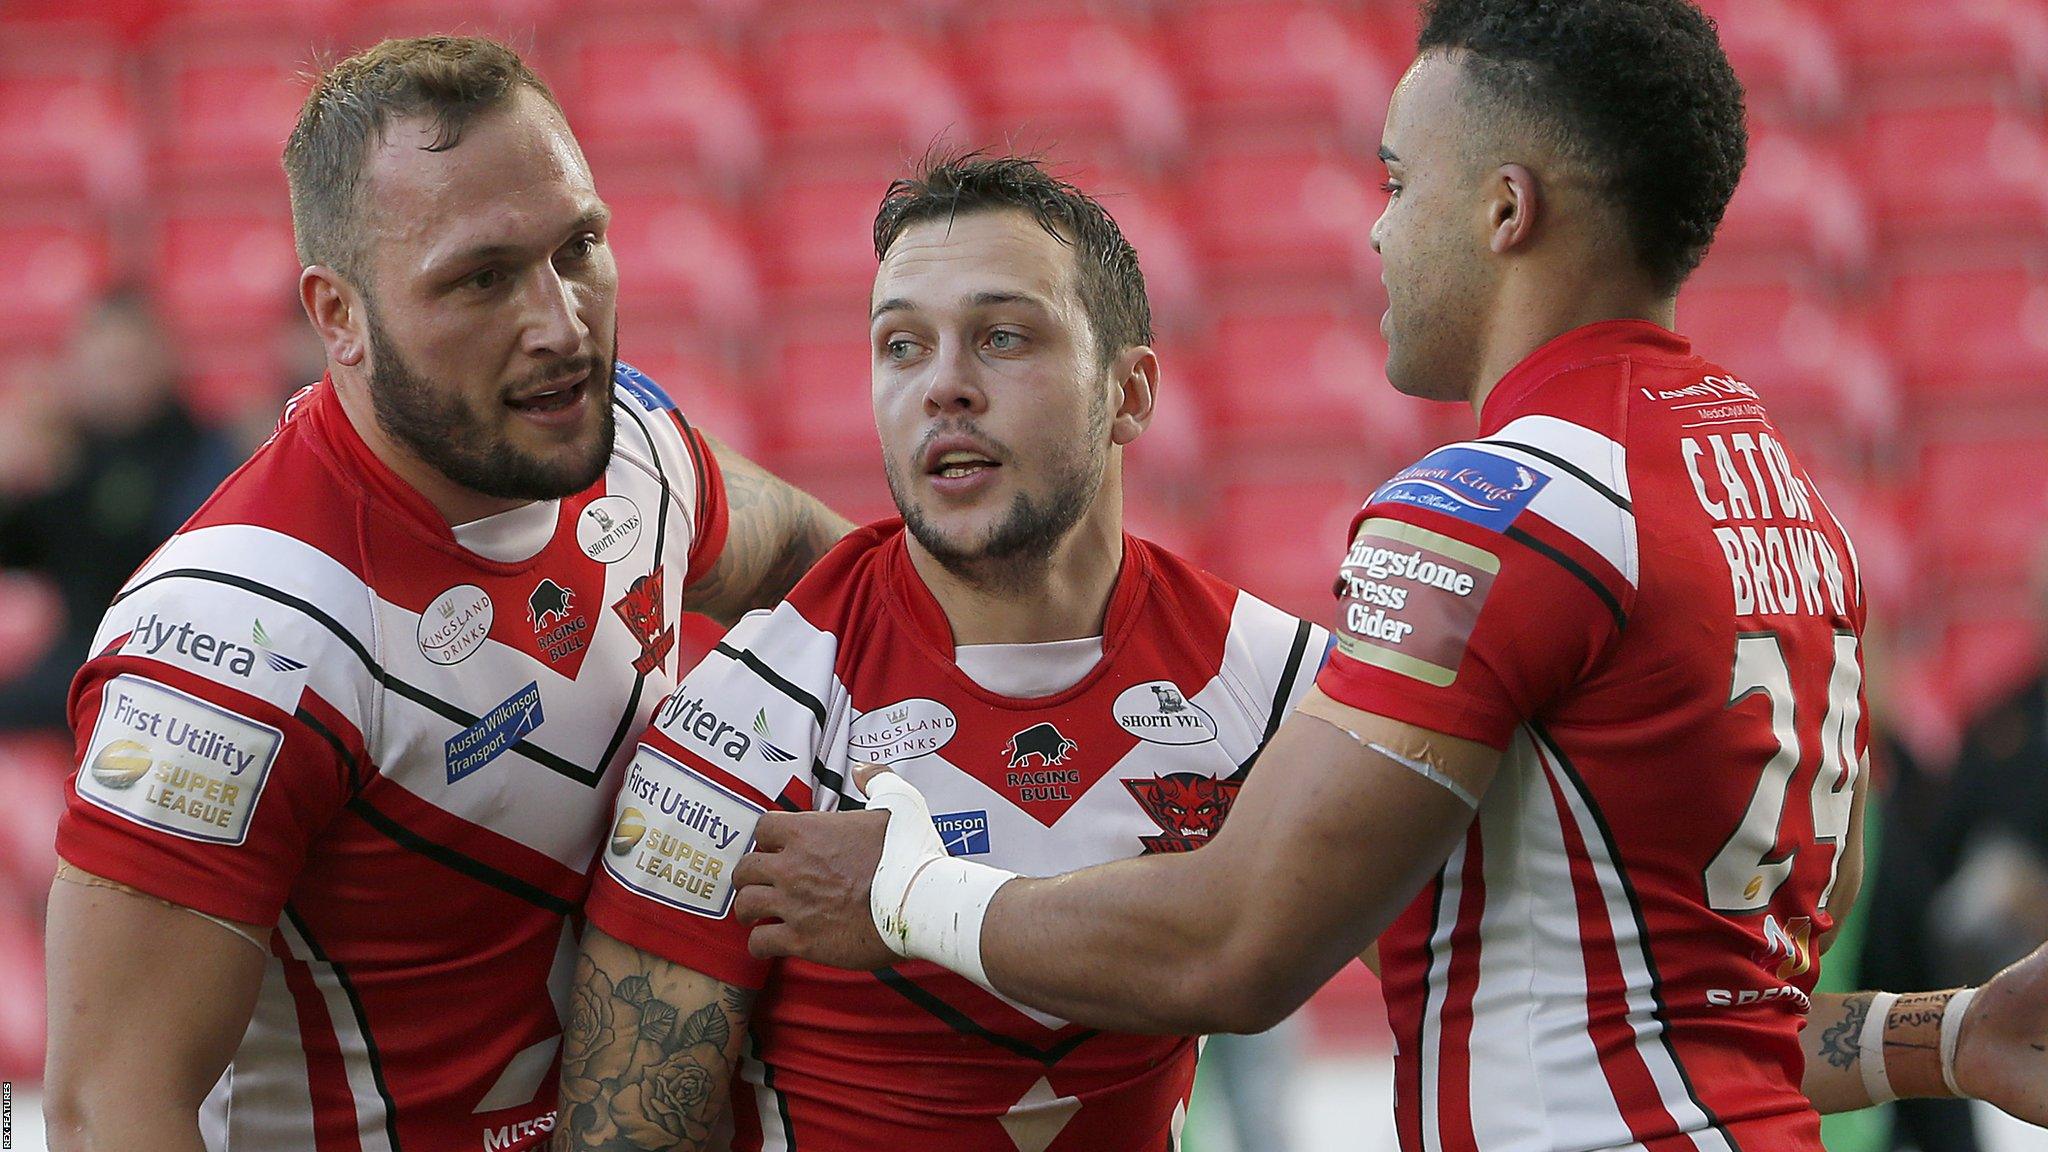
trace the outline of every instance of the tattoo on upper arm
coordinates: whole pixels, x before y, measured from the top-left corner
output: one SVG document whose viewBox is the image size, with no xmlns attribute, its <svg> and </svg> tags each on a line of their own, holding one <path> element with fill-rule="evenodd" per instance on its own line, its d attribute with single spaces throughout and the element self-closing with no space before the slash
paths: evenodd
<svg viewBox="0 0 2048 1152">
<path fill-rule="evenodd" d="M 1870 994 L 1860 994 L 1846 999 L 1843 1004 L 1843 1016 L 1825 1029 L 1820 1039 L 1820 1053 L 1834 1068 L 1846 1070 L 1856 1064 L 1861 1054 L 1860 1043 L 1861 1035 L 1873 998 Z"/>
<path fill-rule="evenodd" d="M 729 624 L 753 608 L 770 607 L 780 601 L 811 566 L 853 527 L 817 500 L 712 440 L 725 482 L 728 511 L 728 534 L 724 549 L 709 571 L 686 591 L 686 607 Z"/>
<path fill-rule="evenodd" d="M 551 1146 L 558 1151 L 659 1152 L 705 1149 L 726 1107 L 753 992 L 704 977 L 698 978 L 715 991 L 705 1003 L 692 1003 L 697 997 L 663 996 L 656 987 L 680 967 L 627 948 L 630 959 L 600 963 L 587 952 L 579 958 L 563 1054 L 559 1128 Z"/>
</svg>

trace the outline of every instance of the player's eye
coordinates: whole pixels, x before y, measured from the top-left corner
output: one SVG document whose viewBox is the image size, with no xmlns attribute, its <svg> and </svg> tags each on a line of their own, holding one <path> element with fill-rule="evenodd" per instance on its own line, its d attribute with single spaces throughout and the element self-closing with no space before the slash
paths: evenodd
<svg viewBox="0 0 2048 1152">
<path fill-rule="evenodd" d="M 885 342 L 884 351 L 891 360 L 905 360 L 914 355 L 917 347 L 914 341 L 904 338 L 896 338 Z"/>
<path fill-rule="evenodd" d="M 501 285 L 506 279 L 503 272 L 494 268 L 486 268 L 472 274 L 464 280 L 465 286 L 484 291 L 488 291 Z"/>
<path fill-rule="evenodd" d="M 594 234 L 585 233 L 573 239 L 564 249 L 564 254 L 571 259 L 578 260 L 589 259 L 596 251 L 600 242 Z"/>
<path fill-rule="evenodd" d="M 991 348 L 998 351 L 1006 351 L 1015 350 L 1021 347 L 1023 342 L 1023 336 L 1019 333 L 1004 329 L 996 329 L 989 334 L 988 341 Z"/>
<path fill-rule="evenodd" d="M 1389 178 L 1381 182 L 1379 186 L 1381 191 L 1392 197 L 1397 197 L 1402 187 L 1399 182 Z"/>
</svg>

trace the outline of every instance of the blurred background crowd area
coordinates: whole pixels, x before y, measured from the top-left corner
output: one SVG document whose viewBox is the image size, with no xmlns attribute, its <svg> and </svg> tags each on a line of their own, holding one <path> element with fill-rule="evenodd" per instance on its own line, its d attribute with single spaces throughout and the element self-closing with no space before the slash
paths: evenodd
<svg viewBox="0 0 2048 1152">
<path fill-rule="evenodd" d="M 859 520 L 888 514 L 865 386 L 872 213 L 885 185 L 934 142 L 1041 153 L 1109 208 L 1137 247 L 1149 281 L 1164 375 L 1159 420 L 1128 457 L 1131 525 L 1292 610 L 1320 619 L 1346 522 L 1370 487 L 1432 445 L 1470 432 L 1470 411 L 1403 399 L 1385 385 L 1378 321 L 1385 299 L 1368 233 L 1384 202 L 1375 155 L 1388 94 L 1411 56 L 1417 13 L 1407 0 L 159 0 L 0 0 L 0 562 L 0 965 L 8 990 L 34 988 L 52 831 L 70 756 L 62 697 L 102 609 L 127 574 L 269 430 L 286 394 L 321 373 L 321 353 L 300 313 L 280 151 L 313 70 L 379 38 L 435 32 L 489 33 L 516 46 L 554 87 L 615 215 L 623 357 L 670 387 L 695 422 Z M 1869 661 L 1878 774 L 1899 794 L 1885 839 L 1875 974 L 1930 982 L 1964 978 L 2048 929 L 2048 717 L 2038 630 L 2048 591 L 2048 1 L 2028 0 L 1707 0 L 1750 98 L 1750 164 L 1710 258 L 1680 298 L 1679 328 L 1762 395 L 1858 543 L 1875 611 Z M 42 1052 L 38 997 L 0 995 L 0 1073 L 33 1073 Z M 1370 986 L 1337 995 L 1358 1009 Z"/>
</svg>

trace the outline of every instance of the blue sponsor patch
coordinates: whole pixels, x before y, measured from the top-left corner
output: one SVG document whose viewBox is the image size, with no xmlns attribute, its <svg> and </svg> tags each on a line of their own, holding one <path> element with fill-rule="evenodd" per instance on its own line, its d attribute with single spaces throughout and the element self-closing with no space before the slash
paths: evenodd
<svg viewBox="0 0 2048 1152">
<path fill-rule="evenodd" d="M 1465 520 L 1496 532 L 1505 530 L 1549 482 L 1551 477 L 1503 456 L 1467 447 L 1447 447 L 1433 453 L 1389 479 L 1372 497 L 1373 504 L 1403 504 L 1426 508 Z"/>
<path fill-rule="evenodd" d="M 677 406 L 658 385 L 643 373 L 624 362 L 616 362 L 615 383 L 639 402 L 642 407 L 651 412 L 674 410 Z"/>
<path fill-rule="evenodd" d="M 986 809 L 934 815 L 933 820 L 949 855 L 956 857 L 990 852 L 990 839 L 988 819 Z"/>
<path fill-rule="evenodd" d="M 542 725 L 544 718 L 538 686 L 534 681 L 488 712 L 476 723 L 445 742 L 447 780 L 450 785 L 489 764 L 524 737 Z"/>
</svg>

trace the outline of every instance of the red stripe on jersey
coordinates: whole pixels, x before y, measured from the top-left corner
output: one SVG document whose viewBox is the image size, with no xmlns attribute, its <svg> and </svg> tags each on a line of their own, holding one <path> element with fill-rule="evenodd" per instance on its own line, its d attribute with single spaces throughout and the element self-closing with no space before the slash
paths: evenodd
<svg viewBox="0 0 2048 1152">
<path fill-rule="evenodd" d="M 388 777 L 376 773 L 359 795 L 360 801 L 416 837 L 467 857 L 536 888 L 565 903 L 580 904 L 587 890 L 586 875 L 516 840 L 462 818 L 419 797 Z"/>
<path fill-rule="evenodd" d="M 1473 1003 L 1478 984 L 1482 943 L 1479 928 L 1485 905 L 1484 863 L 1479 829 L 1476 822 L 1467 834 L 1465 859 L 1460 874 L 1459 905 L 1450 940 L 1450 962 L 1446 977 L 1445 1001 L 1438 1015 L 1438 1129 L 1444 1152 L 1477 1152 L 1478 1146 L 1472 1120 L 1471 1037 L 1474 1019 Z"/>
<path fill-rule="evenodd" d="M 292 956 L 279 932 L 272 935 L 272 953 L 279 958 L 287 988 L 293 999 L 299 1026 L 299 1039 L 306 1056 L 308 1089 L 311 1101 L 316 1152 L 362 1152 L 354 1092 L 348 1080 L 338 1038 L 324 998 L 307 963 Z"/>
<path fill-rule="evenodd" d="M 776 799 L 744 780 L 682 745 L 657 726 L 651 724 L 643 738 L 643 742 L 673 759 L 677 760 L 706 778 L 764 809 L 780 807 Z M 801 795 L 803 810 L 812 808 L 810 793 L 801 776 L 792 775 L 790 782 L 784 788 L 783 795 Z"/>
<path fill-rule="evenodd" d="M 1670 1132 L 1678 1125 L 1667 1109 L 1639 1049 L 1634 1029 L 1628 1022 L 1627 990 L 1604 894 L 1580 828 L 1544 753 L 1539 752 L 1570 866 L 1581 954 L 1586 965 L 1588 1031 L 1619 1112 L 1637 1142 Z"/>
</svg>

